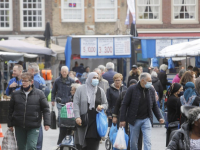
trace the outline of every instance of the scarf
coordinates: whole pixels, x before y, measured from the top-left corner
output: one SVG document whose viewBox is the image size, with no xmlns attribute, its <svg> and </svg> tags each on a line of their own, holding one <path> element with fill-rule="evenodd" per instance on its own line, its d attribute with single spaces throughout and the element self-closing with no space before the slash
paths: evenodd
<svg viewBox="0 0 200 150">
<path fill-rule="evenodd" d="M 98 76 L 99 75 L 95 72 L 91 72 L 91 74 L 90 72 L 87 79 L 86 80 L 86 84 L 85 82 L 86 86 L 86 90 L 87 94 L 86 92 L 87 96 L 89 105 L 89 109 L 92 110 L 92 108 L 95 108 L 95 103 L 97 90 L 97 86 L 94 87 L 91 83 L 92 83 L 92 80 L 94 76 Z"/>
</svg>

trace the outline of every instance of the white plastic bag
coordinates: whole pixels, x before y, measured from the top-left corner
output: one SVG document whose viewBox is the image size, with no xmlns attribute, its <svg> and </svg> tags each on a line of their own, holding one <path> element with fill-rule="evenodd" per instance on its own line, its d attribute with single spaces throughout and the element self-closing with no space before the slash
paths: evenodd
<svg viewBox="0 0 200 150">
<path fill-rule="evenodd" d="M 13 132 L 12 132 L 9 128 L 6 132 L 2 142 L 2 150 L 17 150 L 17 145 L 15 137 Z"/>
<path fill-rule="evenodd" d="M 124 128 L 119 128 L 118 132 L 117 133 L 116 139 L 114 144 L 113 147 L 121 150 L 127 149 L 127 147 L 125 139 Z"/>
</svg>

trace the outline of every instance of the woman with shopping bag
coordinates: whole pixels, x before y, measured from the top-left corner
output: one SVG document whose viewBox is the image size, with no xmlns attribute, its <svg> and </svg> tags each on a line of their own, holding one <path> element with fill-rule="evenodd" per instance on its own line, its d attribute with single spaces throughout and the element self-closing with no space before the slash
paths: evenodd
<svg viewBox="0 0 200 150">
<path fill-rule="evenodd" d="M 79 149 L 88 150 L 97 150 L 99 149 L 99 145 L 101 138 L 97 130 L 96 117 L 97 113 L 103 109 L 106 110 L 108 106 L 106 96 L 102 88 L 101 88 L 97 86 L 99 82 L 98 75 L 96 72 L 91 72 L 89 74 L 85 84 L 80 86 L 76 91 L 74 98 L 73 104 L 74 108 L 74 114 L 76 119 L 77 129 L 75 132 L 75 143 L 78 147 Z"/>
</svg>

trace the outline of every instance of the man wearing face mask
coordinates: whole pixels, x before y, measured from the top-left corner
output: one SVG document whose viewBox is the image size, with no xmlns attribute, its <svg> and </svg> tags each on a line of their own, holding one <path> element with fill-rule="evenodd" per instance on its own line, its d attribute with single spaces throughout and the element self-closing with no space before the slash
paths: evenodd
<svg viewBox="0 0 200 150">
<path fill-rule="evenodd" d="M 130 145 L 130 149 L 133 150 L 138 150 L 138 144 L 137 146 L 140 130 L 141 129 L 143 134 L 144 140 L 144 150 L 151 150 L 151 130 L 153 121 L 153 117 L 152 110 L 153 112 L 160 123 L 164 123 L 164 121 L 161 116 L 155 97 L 155 91 L 152 86 L 152 82 L 151 75 L 148 73 L 142 73 L 140 76 L 139 81 L 138 83 L 134 85 L 129 87 L 126 94 L 123 102 L 122 102 L 120 114 L 120 126 L 126 127 L 126 119 L 129 124 L 130 130 L 130 141 L 131 141 Z"/>
<path fill-rule="evenodd" d="M 36 147 L 38 139 L 39 133 L 39 129 L 41 125 L 42 117 L 44 120 L 44 128 L 46 131 L 49 129 L 50 123 L 50 116 L 49 105 L 46 98 L 44 94 L 41 90 L 37 89 L 33 86 L 33 76 L 29 73 L 23 73 L 21 77 L 22 79 L 22 86 L 20 90 L 16 91 L 13 92 L 9 106 L 8 125 L 8 126 L 12 132 L 13 131 L 13 127 L 15 127 L 15 134 L 17 142 L 18 148 L 20 150 L 36 150 Z"/>
</svg>

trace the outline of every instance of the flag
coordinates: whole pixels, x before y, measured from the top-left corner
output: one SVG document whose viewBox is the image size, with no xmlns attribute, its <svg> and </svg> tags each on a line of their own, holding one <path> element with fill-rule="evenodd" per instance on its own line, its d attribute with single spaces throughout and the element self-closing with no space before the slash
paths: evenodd
<svg viewBox="0 0 200 150">
<path fill-rule="evenodd" d="M 132 15 L 133 19 L 133 24 L 137 23 L 136 22 L 135 13 L 135 0 L 127 0 L 128 8 L 130 11 Z"/>
<path fill-rule="evenodd" d="M 127 12 L 127 14 L 125 22 L 125 25 L 129 25 L 129 12 L 130 12 L 128 7 Z"/>
</svg>

